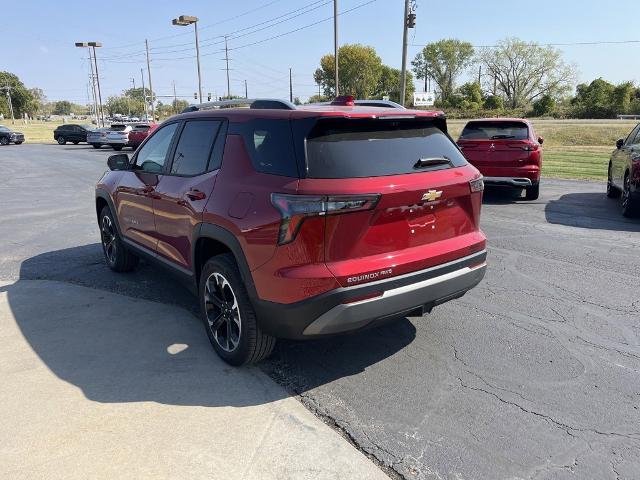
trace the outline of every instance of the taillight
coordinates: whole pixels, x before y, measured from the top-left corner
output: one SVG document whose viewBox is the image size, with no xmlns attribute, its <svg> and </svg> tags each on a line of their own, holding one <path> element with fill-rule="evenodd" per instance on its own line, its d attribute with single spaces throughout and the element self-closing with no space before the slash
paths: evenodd
<svg viewBox="0 0 640 480">
<path fill-rule="evenodd" d="M 282 218 L 279 231 L 278 245 L 286 244 L 294 240 L 304 220 L 309 217 L 327 215 L 333 215 L 374 209 L 379 200 L 380 194 L 362 195 L 312 196 L 308 195 L 294 195 L 271 193 L 271 202 L 280 213 Z"/>
<path fill-rule="evenodd" d="M 482 192 L 484 189 L 484 184 L 483 177 L 482 177 L 469 181 L 469 184 L 471 193 Z"/>
<path fill-rule="evenodd" d="M 539 146 L 539 144 L 533 143 L 529 143 L 523 147 L 523 150 L 528 151 L 534 151 L 538 150 Z"/>
</svg>

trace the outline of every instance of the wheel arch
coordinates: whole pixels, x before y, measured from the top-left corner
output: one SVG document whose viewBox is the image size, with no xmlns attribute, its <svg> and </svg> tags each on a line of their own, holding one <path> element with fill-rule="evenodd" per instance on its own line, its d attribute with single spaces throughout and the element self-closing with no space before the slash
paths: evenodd
<svg viewBox="0 0 640 480">
<path fill-rule="evenodd" d="M 102 189 L 96 189 L 95 205 L 96 209 L 96 217 L 99 223 L 100 219 L 100 214 L 104 206 L 108 206 L 113 216 L 116 227 L 118 234 L 122 236 L 122 233 L 120 229 L 118 216 L 114 205 L 111 197 L 108 192 Z"/>
<path fill-rule="evenodd" d="M 192 242 L 192 262 L 196 285 L 199 285 L 201 270 L 206 261 L 213 256 L 223 253 L 230 253 L 234 256 L 240 272 L 243 281 L 251 298 L 256 298 L 257 295 L 251 272 L 243 250 L 235 235 L 228 230 L 220 226 L 207 223 L 200 223 L 195 227 Z"/>
</svg>

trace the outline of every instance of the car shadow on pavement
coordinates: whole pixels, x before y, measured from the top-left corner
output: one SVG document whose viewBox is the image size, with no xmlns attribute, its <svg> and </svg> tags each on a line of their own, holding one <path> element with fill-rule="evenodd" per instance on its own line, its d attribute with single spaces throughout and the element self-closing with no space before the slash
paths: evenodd
<svg viewBox="0 0 640 480">
<path fill-rule="evenodd" d="M 525 200 L 521 189 L 496 186 L 486 186 L 483 195 L 483 204 L 499 205 L 504 204 L 511 204 L 520 201 L 528 203 L 532 203 Z"/>
<path fill-rule="evenodd" d="M 562 195 L 556 200 L 549 201 L 545 207 L 545 216 L 548 223 L 577 227 L 617 231 L 640 232 L 640 220 L 622 217 L 619 200 L 607 198 L 604 192 L 586 192 L 584 193 L 573 193 Z"/>
<path fill-rule="evenodd" d="M 161 404 L 211 406 L 246 406 L 271 402 L 287 396 L 286 392 L 267 381 L 251 367 L 235 369 L 219 360 L 210 345 L 197 314 L 197 300 L 183 285 L 159 268 L 142 262 L 137 270 L 130 274 L 114 274 L 104 264 L 100 244 L 94 244 L 39 254 L 21 263 L 19 281 L 0 288 L 0 292 L 6 292 L 11 313 L 24 338 L 50 371 L 63 380 L 78 387 L 91 400 L 104 403 L 153 401 Z M 272 359 L 261 367 L 278 381 L 276 365 L 284 360 L 297 362 L 297 369 L 314 371 L 312 385 L 308 381 L 302 390 L 360 373 L 370 366 L 396 353 L 414 340 L 417 331 L 406 318 L 392 324 L 350 335 L 306 342 L 281 342 Z"/>
</svg>

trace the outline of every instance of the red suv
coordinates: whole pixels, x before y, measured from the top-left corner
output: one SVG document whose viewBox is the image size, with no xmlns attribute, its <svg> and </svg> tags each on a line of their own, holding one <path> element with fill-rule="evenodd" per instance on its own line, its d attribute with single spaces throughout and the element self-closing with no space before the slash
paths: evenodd
<svg viewBox="0 0 640 480">
<path fill-rule="evenodd" d="M 303 339 L 354 331 L 392 318 L 428 312 L 435 306 L 463 295 L 482 280 L 486 267 L 485 237 L 479 228 L 483 183 L 480 173 L 467 162 L 447 133 L 446 120 L 441 113 L 355 106 L 345 99 L 326 106 L 296 107 L 287 102 L 254 101 L 249 108 L 217 108 L 174 116 L 158 127 L 130 158 L 125 153 L 109 157 L 109 170 L 96 187 L 96 206 L 106 263 L 120 273 L 134 268 L 140 256 L 159 262 L 186 279 L 198 295 L 205 329 L 217 353 L 227 362 L 236 365 L 259 361 L 272 351 L 276 337 Z"/>
<path fill-rule="evenodd" d="M 543 154 L 542 148 L 543 138 L 536 135 L 530 122 L 523 119 L 494 119 L 473 120 L 466 124 L 457 143 L 469 162 L 479 169 L 483 176 L 486 185 L 509 186 L 525 190 L 527 200 L 535 200 L 539 198 L 540 176 Z"/>
</svg>

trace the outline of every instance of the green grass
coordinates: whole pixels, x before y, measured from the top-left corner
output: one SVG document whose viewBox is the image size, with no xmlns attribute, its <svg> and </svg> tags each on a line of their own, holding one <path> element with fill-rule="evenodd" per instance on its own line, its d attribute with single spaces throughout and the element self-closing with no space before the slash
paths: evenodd
<svg viewBox="0 0 640 480">
<path fill-rule="evenodd" d="M 34 120 L 25 125 L 24 121 L 20 120 L 16 120 L 14 125 L 11 123 L 11 119 L 5 119 L 0 122 L 0 124 L 5 126 L 15 131 L 22 132 L 25 136 L 25 143 L 55 143 L 53 136 L 53 132 L 57 126 L 61 125 L 62 121 L 53 121 L 47 122 Z M 86 121 L 80 121 L 77 123 L 89 123 Z M 66 123 L 74 123 L 72 120 Z"/>
</svg>

